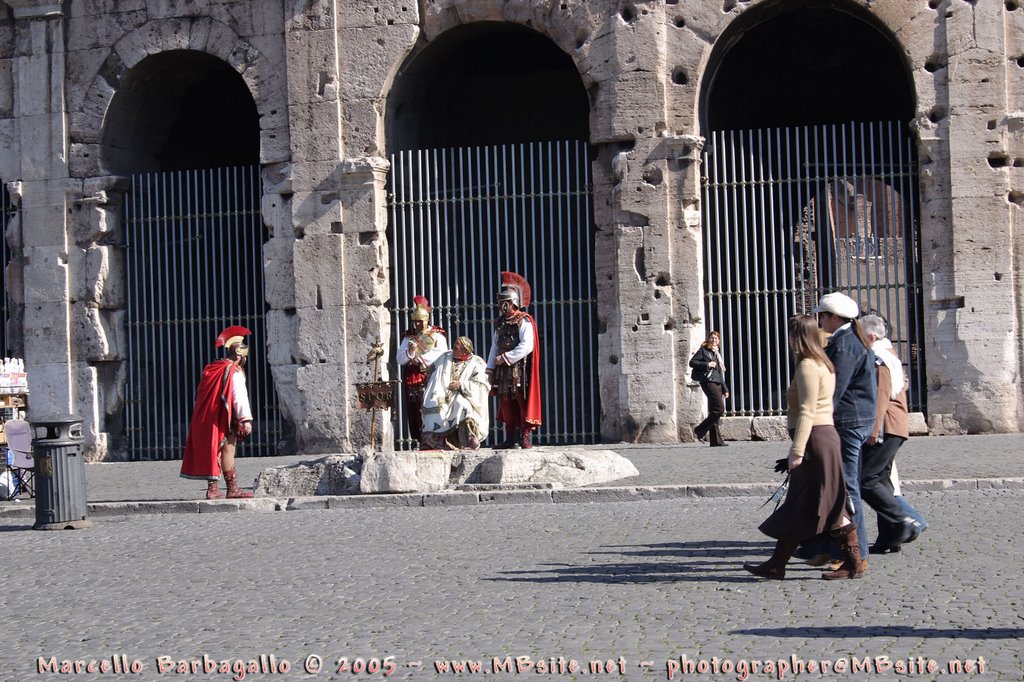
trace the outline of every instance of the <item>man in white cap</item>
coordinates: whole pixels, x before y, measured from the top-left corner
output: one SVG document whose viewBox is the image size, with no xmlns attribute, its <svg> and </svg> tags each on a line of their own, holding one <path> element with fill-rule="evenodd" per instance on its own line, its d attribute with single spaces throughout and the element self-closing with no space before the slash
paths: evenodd
<svg viewBox="0 0 1024 682">
<path fill-rule="evenodd" d="M 871 432 L 875 417 L 877 388 L 875 357 L 871 349 L 871 343 L 856 319 L 859 314 L 859 305 L 847 295 L 837 292 L 824 295 L 813 310 L 818 316 L 820 328 L 831 334 L 825 351 L 835 368 L 835 391 L 833 397 L 833 420 L 841 440 L 843 468 L 848 498 L 854 509 L 854 521 L 849 532 L 839 540 L 844 556 L 844 561 L 840 568 L 823 576 L 827 579 L 860 577 L 867 568 L 868 545 L 860 489 L 861 451 Z"/>
</svg>

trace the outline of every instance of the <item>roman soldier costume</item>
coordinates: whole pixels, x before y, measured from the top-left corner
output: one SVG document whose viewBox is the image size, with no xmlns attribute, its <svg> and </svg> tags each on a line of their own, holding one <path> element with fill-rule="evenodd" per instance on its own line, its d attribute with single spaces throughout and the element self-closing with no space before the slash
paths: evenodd
<svg viewBox="0 0 1024 682">
<path fill-rule="evenodd" d="M 502 285 L 498 298 L 501 311 L 496 321 L 492 344 L 487 364 L 488 372 L 492 372 L 492 388 L 499 398 L 498 419 L 505 424 L 506 438 L 498 448 L 532 447 L 532 431 L 541 424 L 541 401 L 539 372 L 540 358 L 537 328 L 534 319 L 522 309 L 530 304 L 532 293 L 529 283 L 519 274 L 505 271 L 501 273 Z"/>
<path fill-rule="evenodd" d="M 412 328 L 404 332 L 396 357 L 397 362 L 402 368 L 402 387 L 405 404 L 405 412 L 411 438 L 420 441 L 422 429 L 422 416 L 421 412 L 424 388 L 429 367 L 443 354 L 449 350 L 446 333 L 442 328 L 430 325 L 429 318 L 432 309 L 424 296 L 416 295 L 413 300 L 414 307 L 410 316 L 413 322 Z"/>
<path fill-rule="evenodd" d="M 227 498 L 252 497 L 252 493 L 238 488 L 233 460 L 235 437 L 246 437 L 251 426 L 245 424 L 253 419 L 246 386 L 245 373 L 242 368 L 248 355 L 248 349 L 244 337 L 252 333 L 246 327 L 232 326 L 225 329 L 216 339 L 215 346 L 224 348 L 230 356 L 210 363 L 203 370 L 197 392 L 180 473 L 181 477 L 208 481 L 207 500 L 221 497 L 218 486 L 218 481 L 222 473 L 227 484 Z M 222 471 L 222 450 L 228 445 L 231 449 L 230 465 L 225 463 Z"/>
</svg>

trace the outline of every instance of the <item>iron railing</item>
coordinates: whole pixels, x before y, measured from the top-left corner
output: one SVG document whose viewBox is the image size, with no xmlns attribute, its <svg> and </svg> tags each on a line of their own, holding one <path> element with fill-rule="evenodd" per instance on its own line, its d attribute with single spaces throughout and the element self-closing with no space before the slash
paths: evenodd
<svg viewBox="0 0 1024 682">
<path fill-rule="evenodd" d="M 538 444 L 593 443 L 600 438 L 593 233 L 589 148 L 584 141 L 552 142 L 406 151 L 392 155 L 389 182 L 392 340 L 389 352 L 392 376 L 396 376 L 395 355 L 403 330 L 408 329 L 413 295 L 425 294 L 434 308 L 434 323 L 445 328 L 451 341 L 462 334 L 473 339 L 477 354 L 486 358 L 491 344 L 501 270 L 511 270 L 528 278 L 535 298 L 528 308 L 538 325 L 544 424 L 534 438 Z M 407 449 L 415 446 L 406 427 L 405 405 L 398 401 L 395 448 Z M 504 436 L 495 423 L 496 401 L 492 401 L 490 445 Z"/>
<path fill-rule="evenodd" d="M 879 314 L 890 324 L 890 338 L 908 370 L 910 409 L 923 412 L 926 398 L 916 159 L 912 140 L 903 123 L 885 122 L 714 132 L 705 150 L 703 167 L 704 269 L 707 328 L 722 331 L 724 357 L 733 393 L 726 414 L 755 416 L 785 414 L 785 390 L 792 371 L 785 326 L 790 315 L 809 312 L 822 293 L 844 291 L 860 304 L 862 310 Z"/>
<path fill-rule="evenodd" d="M 262 247 L 268 236 L 260 213 L 261 184 L 258 166 L 135 174 L 125 200 L 126 265 L 128 282 L 128 378 L 126 408 L 126 427 L 131 458 L 139 460 L 179 459 L 182 455 L 201 368 L 217 357 L 214 342 L 221 330 L 232 324 L 242 324 L 254 332 L 248 341 L 252 350 L 247 368 L 247 381 L 254 417 L 254 431 L 247 444 L 239 448 L 240 456 L 276 455 L 284 430 L 267 358 Z"/>
</svg>

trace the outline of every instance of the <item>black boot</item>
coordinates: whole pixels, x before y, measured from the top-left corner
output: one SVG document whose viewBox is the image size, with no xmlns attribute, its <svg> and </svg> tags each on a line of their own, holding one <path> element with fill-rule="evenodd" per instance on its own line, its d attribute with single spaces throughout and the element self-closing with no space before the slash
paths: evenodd
<svg viewBox="0 0 1024 682">
<path fill-rule="evenodd" d="M 511 449 L 516 448 L 519 444 L 520 435 L 518 430 L 512 429 L 508 429 L 506 432 L 506 437 L 500 444 L 496 446 L 496 449 Z"/>
<path fill-rule="evenodd" d="M 788 561 L 796 550 L 800 543 L 778 540 L 773 554 L 766 562 L 757 565 L 751 564 L 744 564 L 744 569 L 757 576 L 769 579 L 781 580 L 785 578 L 785 568 Z"/>
</svg>

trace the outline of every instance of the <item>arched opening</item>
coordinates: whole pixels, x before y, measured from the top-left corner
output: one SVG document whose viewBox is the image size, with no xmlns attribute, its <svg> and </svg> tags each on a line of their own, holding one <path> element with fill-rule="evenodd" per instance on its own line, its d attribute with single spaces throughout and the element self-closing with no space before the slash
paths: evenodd
<svg viewBox="0 0 1024 682">
<path fill-rule="evenodd" d="M 134 173 L 254 165 L 259 162 L 259 116 L 253 99 L 241 77 L 226 63 L 206 53 L 186 50 L 177 50 L 153 55 L 143 60 L 123 77 L 106 115 L 102 139 L 103 164 L 112 172 L 125 175 Z"/>
<path fill-rule="evenodd" d="M 890 336 L 904 362 L 909 364 L 911 409 L 923 410 L 925 397 L 916 157 L 908 126 L 915 109 L 913 83 L 905 60 L 894 38 L 863 8 L 831 2 L 769 2 L 742 14 L 717 42 L 702 90 L 701 115 L 706 137 L 703 171 L 705 298 L 708 328 L 720 329 L 729 343 L 726 362 L 733 370 L 731 414 L 756 415 L 785 413 L 783 392 L 791 373 L 786 342 L 786 321 L 792 314 L 808 312 L 823 292 L 843 291 L 890 322 Z"/>
<path fill-rule="evenodd" d="M 707 83 L 701 92 L 704 129 L 708 131 L 732 130 L 846 123 L 852 121 L 909 121 L 914 115 L 913 86 L 901 51 L 868 14 L 858 7 L 818 2 L 804 3 L 784 2 L 753 9 L 741 15 L 719 40 L 709 65 Z"/>
<path fill-rule="evenodd" d="M 222 329 L 235 323 L 253 331 L 247 381 L 257 429 L 240 455 L 274 455 L 281 437 L 281 422 L 266 355 L 262 247 L 268 236 L 260 213 L 259 116 L 253 99 L 240 75 L 223 62 L 202 52 L 179 50 L 149 56 L 125 74 L 107 112 L 102 137 L 103 164 L 115 173 L 131 176 L 124 208 L 127 291 L 128 363 L 123 446 L 134 459 L 179 459 L 182 455 L 196 384 L 204 365 L 217 357 L 213 342 Z"/>
<path fill-rule="evenodd" d="M 449 338 L 468 335 L 483 357 L 490 348 L 500 271 L 509 270 L 523 274 L 532 285 L 534 300 L 528 309 L 538 324 L 544 425 L 536 434 L 536 444 L 593 443 L 600 437 L 596 350 L 596 304 L 589 149 L 589 101 L 573 61 L 543 34 L 518 25 L 490 22 L 456 27 L 419 48 L 401 69 L 388 99 L 387 133 L 392 165 L 389 182 L 393 347 L 397 348 L 416 294 L 424 294 L 434 306 L 434 323 L 446 328 Z M 416 447 L 405 420 L 409 406 L 400 402 L 396 448 Z M 500 442 L 505 434 L 492 427 L 490 442 Z"/>
<path fill-rule="evenodd" d="M 388 98 L 388 146 L 391 151 L 428 148 L 523 143 L 553 140 L 586 140 L 589 132 L 589 105 L 588 98 L 573 61 L 545 36 L 531 29 L 513 24 L 484 22 L 454 27 L 431 43 L 420 47 L 403 67 Z"/>
</svg>

